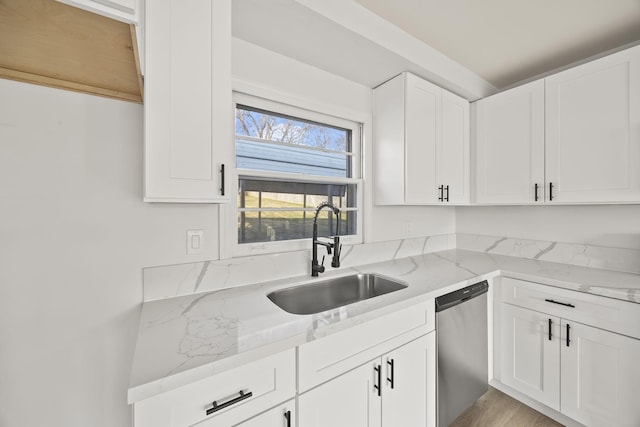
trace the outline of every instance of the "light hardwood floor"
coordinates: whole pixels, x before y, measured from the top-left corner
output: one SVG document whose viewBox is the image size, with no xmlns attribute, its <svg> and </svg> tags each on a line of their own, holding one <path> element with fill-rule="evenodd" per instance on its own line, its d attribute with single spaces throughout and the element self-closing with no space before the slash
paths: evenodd
<svg viewBox="0 0 640 427">
<path fill-rule="evenodd" d="M 488 392 L 483 395 L 476 403 L 457 418 L 449 427 L 562 427 L 562 425 L 505 394 L 495 389 L 490 387 Z"/>
</svg>

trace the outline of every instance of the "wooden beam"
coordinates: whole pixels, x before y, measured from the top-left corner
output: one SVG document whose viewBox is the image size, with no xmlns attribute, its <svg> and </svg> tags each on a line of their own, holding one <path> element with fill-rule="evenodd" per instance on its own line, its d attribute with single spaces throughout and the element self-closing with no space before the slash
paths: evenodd
<svg viewBox="0 0 640 427">
<path fill-rule="evenodd" d="M 0 77 L 129 101 L 142 102 L 141 88 L 137 68 L 130 25 L 51 0 L 0 0 Z"/>
<path fill-rule="evenodd" d="M 143 79 L 140 62 L 140 57 L 137 38 L 136 28 L 134 24 L 130 24 L 130 28 L 131 38 L 133 50 L 134 59 L 138 81 L 141 99 L 142 101 L 144 98 L 144 86 Z"/>
</svg>

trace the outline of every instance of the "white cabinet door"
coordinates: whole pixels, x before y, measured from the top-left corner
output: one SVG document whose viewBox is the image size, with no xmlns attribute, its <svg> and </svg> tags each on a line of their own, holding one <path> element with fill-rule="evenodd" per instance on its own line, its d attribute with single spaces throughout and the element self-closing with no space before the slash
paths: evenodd
<svg viewBox="0 0 640 427">
<path fill-rule="evenodd" d="M 379 358 L 374 361 L 363 365 L 309 391 L 299 396 L 298 401 L 299 426 L 308 427 L 380 427 L 380 418 L 381 398 L 374 386 L 378 384 L 378 375 L 374 368 L 381 366 Z"/>
<path fill-rule="evenodd" d="M 502 333 L 501 348 L 501 377 L 504 384 L 517 390 L 555 410 L 559 410 L 560 396 L 560 368 L 559 364 L 560 352 L 560 322 L 559 318 L 502 303 L 501 308 L 502 315 L 501 324 Z"/>
<path fill-rule="evenodd" d="M 382 427 L 407 426 L 435 426 L 436 415 L 435 410 L 435 331 L 429 334 L 411 342 L 382 357 L 384 386 L 382 400 Z"/>
<path fill-rule="evenodd" d="M 558 203 L 640 201 L 640 45 L 559 73 L 545 79 L 546 89 L 546 171 L 548 199 Z"/>
<path fill-rule="evenodd" d="M 640 425 L 640 406 L 638 402 L 640 391 L 640 340 L 627 337 L 574 322 L 563 321 L 561 349 L 562 394 L 561 399 L 562 413 L 588 426 L 606 426 L 631 427 Z M 569 344 L 567 347 L 567 332 L 569 336 Z"/>
<path fill-rule="evenodd" d="M 379 205 L 402 205 L 406 202 L 404 189 L 405 183 L 405 137 L 404 133 L 405 107 L 405 79 L 401 74 L 373 90 L 374 103 L 373 133 L 374 141 L 373 153 L 374 161 L 373 173 L 374 191 L 374 204 Z"/>
<path fill-rule="evenodd" d="M 475 103 L 475 202 L 481 204 L 531 204 L 544 202 L 544 141 L 544 80 L 539 80 L 486 98 Z"/>
<path fill-rule="evenodd" d="M 117 20 L 132 24 L 138 24 L 139 22 L 141 4 L 141 0 L 57 0 L 57 1 Z"/>
<path fill-rule="evenodd" d="M 444 195 L 447 202 L 458 204 L 465 204 L 470 202 L 470 131 L 469 113 L 470 109 L 469 102 L 465 99 L 443 90 L 442 95 L 442 126 L 440 142 L 437 147 L 436 159 L 438 159 L 437 168 L 438 186 L 444 186 Z"/>
<path fill-rule="evenodd" d="M 442 89 L 428 82 L 410 74 L 406 74 L 405 133 L 405 203 L 410 204 L 423 204 L 436 203 L 438 198 L 438 179 L 437 174 L 439 161 L 437 147 L 441 139 L 441 103 Z"/>
<path fill-rule="evenodd" d="M 293 427 L 297 426 L 296 419 L 295 400 L 291 399 L 283 404 L 261 414 L 249 420 L 236 425 L 234 427 Z"/>
<path fill-rule="evenodd" d="M 187 2 L 176 0 L 154 0 L 146 3 L 145 96 L 145 145 L 144 149 L 145 165 L 144 177 L 145 201 L 172 202 L 219 202 L 228 200 L 224 187 L 224 167 L 232 170 L 233 136 L 233 106 L 231 96 L 230 48 L 231 44 L 231 0 L 195 0 Z"/>
</svg>

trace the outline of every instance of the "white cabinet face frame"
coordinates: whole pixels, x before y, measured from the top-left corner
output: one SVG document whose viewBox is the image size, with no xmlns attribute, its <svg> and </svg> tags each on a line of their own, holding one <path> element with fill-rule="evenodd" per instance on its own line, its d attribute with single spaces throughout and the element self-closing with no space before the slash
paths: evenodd
<svg viewBox="0 0 640 427">
<path fill-rule="evenodd" d="M 474 105 L 476 115 L 475 178 L 475 203 L 480 204 L 542 204 L 545 200 L 544 161 L 545 150 L 544 141 L 544 80 L 538 80 L 478 101 Z"/>
</svg>

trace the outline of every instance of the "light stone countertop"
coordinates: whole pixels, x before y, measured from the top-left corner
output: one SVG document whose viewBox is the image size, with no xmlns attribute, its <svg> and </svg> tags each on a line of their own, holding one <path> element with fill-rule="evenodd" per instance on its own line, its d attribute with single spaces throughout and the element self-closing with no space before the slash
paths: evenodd
<svg viewBox="0 0 640 427">
<path fill-rule="evenodd" d="M 242 287 L 152 301 L 143 304 L 128 395 L 129 403 L 133 403 L 316 339 L 380 316 L 444 294 L 473 283 L 500 275 L 632 302 L 640 304 L 640 275 L 537 260 L 455 249 L 333 271 L 318 278 L 296 277 Z M 406 289 L 313 315 L 296 315 L 285 312 L 270 301 L 265 295 L 274 290 L 344 275 L 368 272 L 376 273 L 396 279 L 408 285 Z"/>
</svg>

